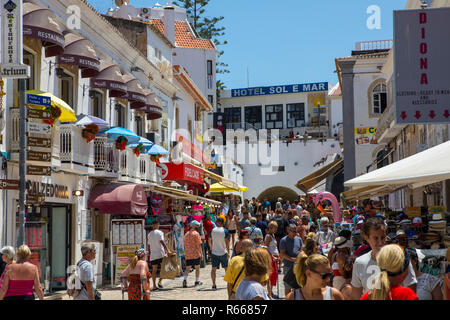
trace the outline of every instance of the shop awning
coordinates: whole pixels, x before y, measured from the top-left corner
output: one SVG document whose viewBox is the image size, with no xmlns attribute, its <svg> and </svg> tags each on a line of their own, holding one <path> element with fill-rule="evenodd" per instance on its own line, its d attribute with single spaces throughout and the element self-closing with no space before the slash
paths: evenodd
<svg viewBox="0 0 450 320">
<path fill-rule="evenodd" d="M 297 182 L 296 187 L 301 190 L 305 193 L 307 193 L 311 190 L 322 181 L 331 175 L 342 169 L 344 166 L 344 158 L 339 158 L 341 159 L 336 160 L 305 177 Z"/>
<path fill-rule="evenodd" d="M 143 88 L 139 80 L 131 75 L 127 74 L 123 75 L 123 79 L 127 87 L 127 94 L 120 98 L 126 99 L 130 101 L 130 108 L 135 109 L 140 108 L 145 106 L 147 102 L 147 98 Z"/>
<path fill-rule="evenodd" d="M 119 215 L 125 215 L 144 216 L 146 215 L 148 206 L 146 194 L 144 189 L 141 185 L 135 184 L 125 184 L 114 183 L 110 184 L 97 184 L 91 191 L 88 203 L 89 208 L 94 208 L 98 209 L 100 213 Z"/>
<path fill-rule="evenodd" d="M 232 188 L 222 185 L 224 184 L 218 183 L 214 183 L 216 184 L 211 185 L 209 191 L 209 192 L 216 193 L 232 192 L 241 191 L 247 191 L 248 189 L 248 187 L 238 185 L 238 187 L 239 189 Z"/>
<path fill-rule="evenodd" d="M 348 181 L 344 183 L 345 186 L 354 187 L 377 186 L 393 186 L 397 188 L 407 186 L 414 189 L 426 185 L 450 179 L 450 140 L 439 145 L 404 159 L 395 162 L 391 164 Z"/>
<path fill-rule="evenodd" d="M 111 62 L 107 62 L 103 60 L 100 63 L 100 71 L 98 75 L 91 78 L 90 83 L 90 87 L 93 88 L 106 89 L 110 90 L 109 97 L 121 97 L 127 94 L 127 86 L 124 81 L 119 66 Z"/>
<path fill-rule="evenodd" d="M 180 190 L 173 188 L 166 187 L 160 186 L 153 186 L 149 188 L 154 192 L 166 195 L 167 196 L 172 197 L 178 199 L 190 201 L 197 201 L 197 196 L 193 195 L 186 191 Z"/>
<path fill-rule="evenodd" d="M 369 198 L 377 196 L 382 196 L 393 192 L 399 189 L 391 186 L 369 186 L 367 187 L 362 187 L 349 190 L 342 193 L 341 192 L 341 197 L 346 201 Z"/>
<path fill-rule="evenodd" d="M 64 53 L 65 42 L 64 37 L 59 26 L 55 15 L 50 9 L 42 7 L 30 2 L 25 2 L 23 5 L 23 37 L 34 38 L 42 41 L 42 46 L 45 47 L 45 57 L 51 57 Z"/>
<path fill-rule="evenodd" d="M 78 66 L 81 70 L 81 78 L 87 78 L 92 77 L 98 75 L 100 71 L 100 62 L 97 57 L 96 51 L 94 50 L 92 42 L 85 38 L 79 35 L 72 33 L 68 33 L 64 35 L 65 40 L 65 44 L 64 53 L 57 58 L 57 63 L 72 65 Z"/>
<path fill-rule="evenodd" d="M 58 119 L 61 122 L 76 122 L 77 120 L 74 110 L 69 106 L 66 102 L 50 93 L 41 91 L 39 90 L 29 90 L 25 93 L 30 94 L 32 94 L 41 96 L 50 97 L 52 106 L 56 106 L 57 107 L 61 110 L 61 114 Z M 44 106 L 30 105 L 34 108 L 35 108 L 43 110 L 47 107 Z"/>
<path fill-rule="evenodd" d="M 218 182 L 223 186 L 227 188 L 232 189 L 231 192 L 238 191 L 240 190 L 240 186 L 236 183 L 220 175 L 201 167 L 195 166 L 197 168 L 203 170 L 205 176 L 209 177 L 213 180 Z M 245 191 L 247 190 L 243 190 L 241 191 Z M 229 191 L 228 189 L 227 192 Z"/>
<path fill-rule="evenodd" d="M 187 183 L 188 184 L 193 183 L 202 185 L 204 182 L 204 172 L 200 168 L 190 164 L 184 163 L 176 164 L 178 163 L 164 163 L 159 166 L 162 168 L 162 174 L 163 180 L 170 181 L 168 180 L 175 181 L 181 184 Z"/>
<path fill-rule="evenodd" d="M 148 89 L 144 89 L 144 91 L 146 99 L 146 104 L 142 107 L 137 109 L 138 111 L 142 111 L 147 113 L 147 120 L 153 120 L 158 119 L 162 117 L 163 109 L 160 104 L 158 99 L 157 98 L 155 93 Z"/>
<path fill-rule="evenodd" d="M 197 201 L 200 201 L 205 202 L 210 204 L 215 205 L 221 206 L 222 204 L 221 202 L 211 199 L 203 197 L 197 196 Z"/>
</svg>

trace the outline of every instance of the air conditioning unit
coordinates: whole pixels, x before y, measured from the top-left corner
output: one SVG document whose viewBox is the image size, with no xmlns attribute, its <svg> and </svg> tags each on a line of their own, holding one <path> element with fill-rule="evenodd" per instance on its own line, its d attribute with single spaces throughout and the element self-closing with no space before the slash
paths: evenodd
<svg viewBox="0 0 450 320">
<path fill-rule="evenodd" d="M 161 139 L 160 135 L 154 132 L 149 132 L 151 133 L 146 133 L 146 138 L 156 144 L 161 145 Z"/>
</svg>

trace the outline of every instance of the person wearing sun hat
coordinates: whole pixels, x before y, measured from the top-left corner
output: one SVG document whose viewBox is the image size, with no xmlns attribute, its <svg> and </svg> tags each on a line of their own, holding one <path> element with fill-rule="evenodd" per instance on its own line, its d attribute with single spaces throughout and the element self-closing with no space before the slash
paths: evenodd
<svg viewBox="0 0 450 320">
<path fill-rule="evenodd" d="M 346 280 L 343 276 L 344 268 L 345 263 L 347 259 L 351 254 L 351 249 L 353 245 L 352 240 L 347 240 L 344 236 L 340 236 L 335 239 L 334 244 L 334 249 L 332 255 L 329 255 L 330 261 L 334 276 L 333 279 L 333 286 L 339 290 L 346 284 Z"/>
</svg>

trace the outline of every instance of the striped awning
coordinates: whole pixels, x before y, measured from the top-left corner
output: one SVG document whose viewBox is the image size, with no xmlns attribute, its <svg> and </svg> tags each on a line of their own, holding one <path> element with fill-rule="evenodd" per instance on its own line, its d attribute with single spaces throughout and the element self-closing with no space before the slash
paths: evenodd
<svg viewBox="0 0 450 320">
<path fill-rule="evenodd" d="M 323 167 L 309 175 L 305 177 L 297 182 L 296 187 L 301 190 L 305 193 L 307 193 L 320 183 L 322 181 L 331 175 L 344 168 L 344 159 L 339 157 L 339 159 Z"/>
</svg>

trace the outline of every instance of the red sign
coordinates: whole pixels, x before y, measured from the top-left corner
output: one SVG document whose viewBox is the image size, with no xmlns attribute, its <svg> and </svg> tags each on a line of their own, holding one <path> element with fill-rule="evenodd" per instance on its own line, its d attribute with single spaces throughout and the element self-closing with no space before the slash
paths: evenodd
<svg viewBox="0 0 450 320">
<path fill-rule="evenodd" d="M 160 166 L 162 169 L 162 176 L 164 180 L 178 181 L 184 183 L 189 183 L 204 184 L 204 171 L 192 165 L 184 163 L 177 164 L 175 163 L 161 163 Z"/>
<path fill-rule="evenodd" d="M 177 141 L 179 141 L 181 137 L 182 139 L 183 152 L 194 159 L 202 163 L 206 163 L 209 159 L 207 155 L 199 148 L 193 144 L 186 138 L 177 133 L 176 136 Z"/>
</svg>

